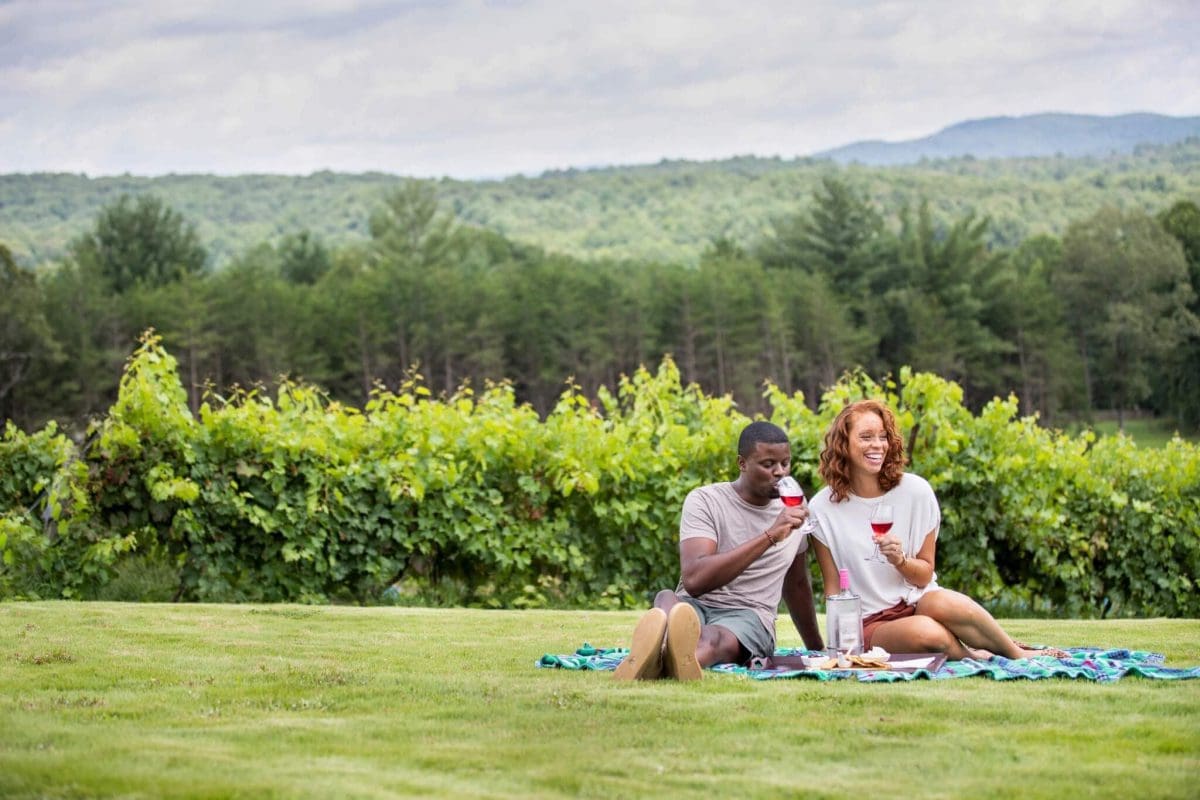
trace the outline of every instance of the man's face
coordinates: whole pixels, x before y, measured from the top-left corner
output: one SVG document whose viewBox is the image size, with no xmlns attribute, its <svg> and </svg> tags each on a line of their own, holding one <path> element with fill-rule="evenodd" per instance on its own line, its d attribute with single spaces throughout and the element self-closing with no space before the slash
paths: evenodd
<svg viewBox="0 0 1200 800">
<path fill-rule="evenodd" d="M 753 497 L 764 502 L 779 496 L 775 485 L 779 479 L 790 472 L 790 445 L 786 443 L 770 444 L 759 442 L 748 456 L 739 456 L 738 463 L 748 493 Z"/>
</svg>

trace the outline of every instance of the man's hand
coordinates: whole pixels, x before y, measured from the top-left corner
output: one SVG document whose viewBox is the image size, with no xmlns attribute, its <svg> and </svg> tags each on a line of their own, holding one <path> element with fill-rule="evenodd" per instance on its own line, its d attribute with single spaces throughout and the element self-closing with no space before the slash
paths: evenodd
<svg viewBox="0 0 1200 800">
<path fill-rule="evenodd" d="M 793 507 L 785 506 L 768 531 L 770 538 L 776 541 L 784 541 L 797 528 L 801 526 L 808 519 L 809 513 L 807 504 Z"/>
</svg>

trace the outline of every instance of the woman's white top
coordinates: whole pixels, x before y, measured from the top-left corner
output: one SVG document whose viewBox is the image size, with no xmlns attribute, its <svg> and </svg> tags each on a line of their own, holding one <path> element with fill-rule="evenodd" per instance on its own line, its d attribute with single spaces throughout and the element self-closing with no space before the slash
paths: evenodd
<svg viewBox="0 0 1200 800">
<path fill-rule="evenodd" d="M 916 603 L 925 593 L 938 588 L 935 573 L 926 587 L 916 587 L 902 576 L 898 569 L 889 563 L 865 560 L 875 551 L 870 519 L 874 507 L 886 501 L 894 507 L 894 523 L 890 533 L 900 537 L 905 555 L 915 557 L 929 535 L 936 536 L 940 522 L 940 508 L 935 494 L 927 481 L 916 475 L 905 473 L 896 487 L 878 498 L 863 498 L 853 494 L 839 502 L 833 503 L 828 485 L 811 500 L 810 509 L 818 525 L 811 535 L 829 549 L 837 567 L 849 569 L 850 589 L 862 598 L 863 614 L 867 615 L 892 607 L 902 600 L 911 605 Z M 837 586 L 825 587 L 826 594 L 837 594 Z"/>
</svg>

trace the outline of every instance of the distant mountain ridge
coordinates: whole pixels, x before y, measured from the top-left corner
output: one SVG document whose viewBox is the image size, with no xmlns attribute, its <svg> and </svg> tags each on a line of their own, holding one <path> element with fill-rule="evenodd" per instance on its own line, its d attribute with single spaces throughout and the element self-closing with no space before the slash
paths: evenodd
<svg viewBox="0 0 1200 800">
<path fill-rule="evenodd" d="M 1016 117 L 1003 116 L 967 121 L 950 126 L 928 137 L 898 142 L 862 141 L 813 154 L 813 158 L 828 159 L 841 164 L 857 163 L 874 166 L 890 166 L 915 163 L 921 160 L 972 156 L 980 159 L 1055 156 L 1078 157 L 1130 153 L 1140 144 L 1171 144 L 1200 134 L 1200 116 L 1177 117 L 1148 113 L 1134 113 L 1115 116 L 1104 116 L 1058 113 L 1042 113 Z"/>
</svg>

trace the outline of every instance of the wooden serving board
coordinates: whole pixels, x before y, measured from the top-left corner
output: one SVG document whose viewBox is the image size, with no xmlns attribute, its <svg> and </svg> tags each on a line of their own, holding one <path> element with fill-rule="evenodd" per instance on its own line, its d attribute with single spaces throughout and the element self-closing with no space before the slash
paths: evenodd
<svg viewBox="0 0 1200 800">
<path fill-rule="evenodd" d="M 887 669 L 896 671 L 909 673 L 924 669 L 934 672 L 944 664 L 946 657 L 944 653 L 894 653 L 890 655 Z M 767 659 L 766 668 L 786 668 L 809 671 L 811 668 L 805 666 L 801 656 L 774 656 Z M 903 662 L 918 659 L 934 659 L 925 667 L 891 667 L 892 662 Z M 878 671 L 882 669 L 878 667 L 851 666 L 847 668 L 833 668 L 829 671 Z"/>
</svg>

